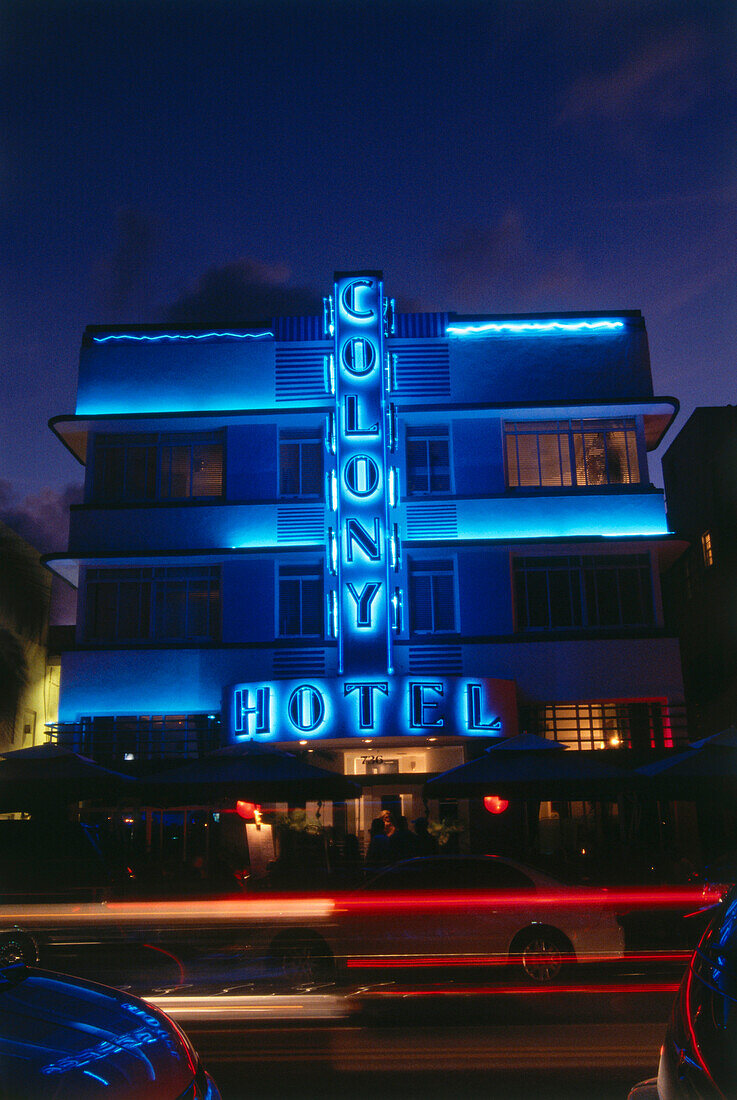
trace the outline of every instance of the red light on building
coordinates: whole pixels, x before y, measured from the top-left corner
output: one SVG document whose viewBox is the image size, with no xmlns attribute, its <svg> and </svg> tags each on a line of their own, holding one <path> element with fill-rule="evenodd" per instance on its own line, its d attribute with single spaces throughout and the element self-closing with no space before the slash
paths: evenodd
<svg viewBox="0 0 737 1100">
<path fill-rule="evenodd" d="M 251 820 L 255 818 L 256 811 L 260 809 L 258 805 L 252 802 L 238 800 L 236 803 L 236 811 L 239 816 L 245 820 Z"/>
<path fill-rule="evenodd" d="M 489 813 L 496 814 L 501 814 L 508 808 L 509 802 L 506 800 L 495 795 L 488 795 L 484 797 L 483 802 L 485 808 Z"/>
</svg>

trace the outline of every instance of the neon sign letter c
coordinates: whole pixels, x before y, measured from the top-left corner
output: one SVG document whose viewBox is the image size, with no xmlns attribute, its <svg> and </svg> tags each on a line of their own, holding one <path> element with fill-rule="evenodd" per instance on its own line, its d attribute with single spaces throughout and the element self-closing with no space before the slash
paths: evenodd
<svg viewBox="0 0 737 1100">
<path fill-rule="evenodd" d="M 357 279 L 345 285 L 341 294 L 341 303 L 343 310 L 348 317 L 360 320 L 364 320 L 375 316 L 374 309 L 362 310 L 357 309 L 356 294 L 357 288 L 362 287 L 371 288 L 373 284 L 372 280 L 362 279 Z"/>
</svg>

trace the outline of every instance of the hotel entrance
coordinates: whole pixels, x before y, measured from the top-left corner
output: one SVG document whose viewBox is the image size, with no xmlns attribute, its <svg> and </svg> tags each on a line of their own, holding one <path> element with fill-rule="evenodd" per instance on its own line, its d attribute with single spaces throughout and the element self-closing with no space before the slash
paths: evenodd
<svg viewBox="0 0 737 1100">
<path fill-rule="evenodd" d="M 400 827 L 412 829 L 414 822 L 421 818 L 427 819 L 430 827 L 440 829 L 446 821 L 442 837 L 446 842 L 450 820 L 455 821 L 454 834 L 459 838 L 468 836 L 468 823 L 458 817 L 464 813 L 454 799 L 452 806 L 436 799 L 428 801 L 423 797 L 423 786 L 427 778 L 463 763 L 465 755 L 464 742 L 456 737 L 391 740 L 383 736 L 380 740 L 368 739 L 356 749 L 354 740 L 343 752 L 343 769 L 346 776 L 362 783 L 362 798 L 346 805 L 346 829 L 356 836 L 362 858 L 366 857 L 370 845 L 372 823 L 387 809 Z"/>
</svg>

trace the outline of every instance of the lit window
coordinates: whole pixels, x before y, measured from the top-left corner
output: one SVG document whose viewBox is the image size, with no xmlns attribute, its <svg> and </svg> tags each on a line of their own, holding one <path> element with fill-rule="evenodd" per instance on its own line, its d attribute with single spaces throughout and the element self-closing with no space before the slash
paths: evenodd
<svg viewBox="0 0 737 1100">
<path fill-rule="evenodd" d="M 281 565 L 279 569 L 278 592 L 278 632 L 280 637 L 323 637 L 324 629 L 323 598 L 323 570 L 321 565 Z"/>
<path fill-rule="evenodd" d="M 702 534 L 701 538 L 702 556 L 704 565 L 707 569 L 713 565 L 713 552 L 711 535 L 708 530 Z"/>
<path fill-rule="evenodd" d="M 654 612 L 649 559 L 647 555 L 577 555 L 564 557 L 521 557 L 515 559 L 513 566 L 517 629 L 523 631 L 626 627 L 648 625 L 654 622 Z"/>
<path fill-rule="evenodd" d="M 312 430 L 304 431 L 281 431 L 279 437 L 279 496 L 284 498 L 324 500 L 323 463 L 324 445 L 321 436 Z"/>
<path fill-rule="evenodd" d="M 523 708 L 520 718 L 526 730 L 581 750 L 613 748 L 668 748 L 674 745 L 669 708 L 665 700 L 659 699 L 638 700 L 559 703 Z"/>
<path fill-rule="evenodd" d="M 142 433 L 131 435 L 100 435 L 95 438 L 93 464 L 93 496 L 98 501 L 117 502 L 208 498 L 223 496 L 223 440 L 220 433 Z"/>
<path fill-rule="evenodd" d="M 455 575 L 454 562 L 450 560 L 410 561 L 409 587 L 410 591 L 410 629 L 413 634 L 443 634 L 456 632 L 456 614 Z"/>
<path fill-rule="evenodd" d="M 408 429 L 406 440 L 406 478 L 408 496 L 451 493 L 451 474 L 449 433 L 447 428 Z"/>
<path fill-rule="evenodd" d="M 620 421 L 588 421 L 510 422 L 504 425 L 508 487 L 555 487 L 576 486 L 580 487 L 636 483 L 640 481 L 635 425 L 633 418 Z"/>
</svg>

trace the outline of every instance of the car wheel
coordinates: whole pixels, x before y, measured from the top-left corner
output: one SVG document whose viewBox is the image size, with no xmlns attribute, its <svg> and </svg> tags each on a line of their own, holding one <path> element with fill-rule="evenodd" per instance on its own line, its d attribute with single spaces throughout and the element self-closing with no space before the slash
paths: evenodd
<svg viewBox="0 0 737 1100">
<path fill-rule="evenodd" d="M 331 984 L 335 982 L 336 976 L 335 960 L 326 943 L 318 934 L 295 931 L 277 937 L 270 946 L 268 961 L 273 974 L 279 981 L 294 987 L 301 987 Z"/>
<path fill-rule="evenodd" d="M 530 928 L 519 934 L 512 945 L 510 953 L 513 959 L 520 962 L 525 976 L 528 980 L 540 984 L 548 983 L 560 978 L 567 970 L 574 958 L 573 947 L 564 935 L 555 929 L 540 926 Z"/>
<path fill-rule="evenodd" d="M 16 965 L 36 966 L 38 960 L 38 953 L 36 943 L 30 935 L 19 930 L 14 930 L 0 934 L 0 968 Z"/>
</svg>

